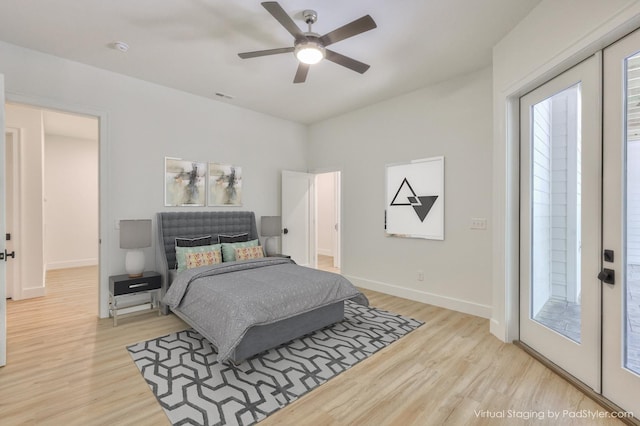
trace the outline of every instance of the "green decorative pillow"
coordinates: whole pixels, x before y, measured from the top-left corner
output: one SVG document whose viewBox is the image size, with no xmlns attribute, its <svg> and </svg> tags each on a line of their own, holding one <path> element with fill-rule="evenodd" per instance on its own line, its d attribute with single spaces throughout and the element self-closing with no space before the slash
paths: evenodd
<svg viewBox="0 0 640 426">
<path fill-rule="evenodd" d="M 236 260 L 235 251 L 236 248 L 253 247 L 259 245 L 259 239 L 249 241 L 245 242 L 231 243 L 223 243 L 222 248 L 223 262 L 228 262 Z"/>
<path fill-rule="evenodd" d="M 201 253 L 213 251 L 217 251 L 221 250 L 221 244 L 210 245 L 193 247 L 176 247 L 177 273 L 187 269 L 187 254 L 194 253 Z"/>
</svg>

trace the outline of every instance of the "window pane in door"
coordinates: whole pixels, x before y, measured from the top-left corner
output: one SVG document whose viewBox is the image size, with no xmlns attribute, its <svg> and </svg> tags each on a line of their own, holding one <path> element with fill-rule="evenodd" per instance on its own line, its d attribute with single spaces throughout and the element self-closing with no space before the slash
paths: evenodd
<svg viewBox="0 0 640 426">
<path fill-rule="evenodd" d="M 624 366 L 640 375 L 640 53 L 627 59 L 626 64 L 626 190 L 625 198 L 626 206 L 624 225 L 625 233 L 625 275 L 622 284 L 624 301 L 623 305 L 624 325 L 623 329 L 625 333 L 624 344 Z"/>
<path fill-rule="evenodd" d="M 532 129 L 532 204 L 532 276 L 530 317 L 539 323 L 578 343 L 581 337 L 580 270 L 581 214 L 581 181 L 580 84 L 576 84 L 533 106 L 531 111 Z"/>
</svg>

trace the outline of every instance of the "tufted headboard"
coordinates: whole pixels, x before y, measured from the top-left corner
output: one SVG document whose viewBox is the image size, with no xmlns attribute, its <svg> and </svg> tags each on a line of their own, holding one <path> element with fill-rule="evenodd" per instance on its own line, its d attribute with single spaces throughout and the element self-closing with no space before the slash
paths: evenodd
<svg viewBox="0 0 640 426">
<path fill-rule="evenodd" d="M 169 286 L 169 269 L 173 269 L 176 263 L 175 250 L 175 238 L 179 237 L 192 238 L 207 235 L 211 235 L 215 241 L 219 234 L 235 234 L 249 232 L 249 240 L 258 239 L 258 234 L 254 212 L 244 211 L 201 211 L 197 212 L 157 212 L 156 267 L 162 276 L 162 297 Z M 166 308 L 162 309 L 166 314 Z"/>
</svg>

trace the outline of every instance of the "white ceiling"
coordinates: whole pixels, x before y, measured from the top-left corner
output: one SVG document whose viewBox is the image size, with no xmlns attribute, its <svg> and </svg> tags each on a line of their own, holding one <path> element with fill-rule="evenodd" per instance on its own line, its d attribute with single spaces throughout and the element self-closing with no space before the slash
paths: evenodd
<svg viewBox="0 0 640 426">
<path fill-rule="evenodd" d="M 281 0 L 280 4 L 306 32 L 306 25 L 301 18 L 303 9 L 312 9 L 318 11 L 318 22 L 312 27 L 315 32 L 324 34 L 368 13 L 377 23 L 377 28 L 332 45 L 332 50 L 371 65 L 370 69 L 362 75 L 327 61 L 311 67 L 306 83 L 292 84 L 298 62 L 291 53 L 243 60 L 236 55 L 240 52 L 293 46 L 292 37 L 257 1 L 199 0 L 58 0 L 54 1 L 2 0 L 0 4 L 0 40 L 149 81 L 198 95 L 294 121 L 308 124 L 489 66 L 492 47 L 538 4 L 541 0 Z M 108 47 L 113 41 L 124 41 L 131 46 L 126 54 Z M 231 100 L 218 97 L 217 92 L 233 96 Z"/>
</svg>

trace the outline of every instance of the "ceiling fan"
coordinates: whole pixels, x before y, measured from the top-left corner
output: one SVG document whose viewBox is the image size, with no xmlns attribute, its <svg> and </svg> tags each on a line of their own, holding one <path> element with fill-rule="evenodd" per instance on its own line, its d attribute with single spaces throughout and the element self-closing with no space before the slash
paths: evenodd
<svg viewBox="0 0 640 426">
<path fill-rule="evenodd" d="M 294 47 L 288 47 L 248 52 L 238 54 L 240 58 L 244 59 L 284 53 L 294 53 L 299 62 L 293 83 L 301 83 L 305 82 L 310 66 L 326 58 L 328 60 L 362 74 L 368 70 L 370 66 L 361 62 L 328 49 L 326 47 L 332 44 L 378 27 L 373 19 L 367 15 L 353 21 L 322 36 L 312 31 L 312 26 L 317 20 L 317 13 L 312 10 L 303 10 L 303 17 L 308 26 L 308 32 L 301 31 L 291 18 L 277 2 L 271 1 L 260 3 L 294 38 Z"/>
</svg>

